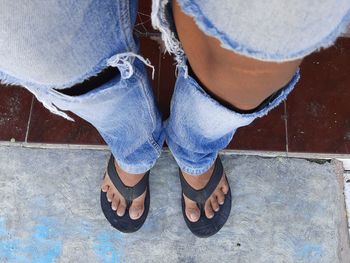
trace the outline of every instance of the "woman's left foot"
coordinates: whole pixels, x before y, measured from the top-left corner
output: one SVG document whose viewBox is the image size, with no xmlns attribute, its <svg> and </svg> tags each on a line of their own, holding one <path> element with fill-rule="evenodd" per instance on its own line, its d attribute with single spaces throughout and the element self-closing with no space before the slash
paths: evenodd
<svg viewBox="0 0 350 263">
<path fill-rule="evenodd" d="M 209 219 L 213 217 L 215 212 L 219 211 L 220 207 L 225 201 L 225 195 L 229 192 L 229 187 L 224 171 L 221 178 L 219 183 L 216 188 L 211 195 L 207 200 L 204 207 L 206 217 Z M 205 187 L 213 174 L 215 162 L 210 169 L 206 172 L 198 176 L 194 176 L 186 173 L 182 171 L 183 177 L 192 188 L 199 190 Z M 187 217 L 191 222 L 195 222 L 199 220 L 200 216 L 200 210 L 195 202 L 184 195 L 185 205 L 185 212 Z"/>
</svg>

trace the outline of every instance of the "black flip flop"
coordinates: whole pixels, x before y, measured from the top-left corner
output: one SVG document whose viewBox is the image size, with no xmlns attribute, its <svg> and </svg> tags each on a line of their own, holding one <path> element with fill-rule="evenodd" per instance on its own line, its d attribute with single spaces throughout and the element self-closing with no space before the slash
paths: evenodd
<svg viewBox="0 0 350 263">
<path fill-rule="evenodd" d="M 131 233 L 137 231 L 142 226 L 146 219 L 148 214 L 150 203 L 149 176 L 149 170 L 135 186 L 131 187 L 126 186 L 121 180 L 115 168 L 113 155 L 112 154 L 109 160 L 107 171 L 110 178 L 112 182 L 117 189 L 126 200 L 127 204 L 126 210 L 124 215 L 120 217 L 112 208 L 110 203 L 107 198 L 107 193 L 102 191 L 100 196 L 101 206 L 103 212 L 106 218 L 112 226 L 122 232 L 127 233 Z M 129 213 L 129 209 L 132 203 L 132 201 L 144 193 L 146 190 L 146 195 L 144 203 L 144 211 L 142 215 L 139 219 L 134 220 L 130 218 Z"/>
<path fill-rule="evenodd" d="M 188 184 L 183 175 L 180 169 L 179 170 L 182 189 L 182 211 L 184 219 L 188 227 L 193 234 L 199 237 L 208 237 L 213 235 L 219 231 L 223 226 L 226 222 L 230 214 L 231 208 L 231 193 L 230 186 L 225 198 L 224 204 L 220 205 L 220 208 L 218 212 L 214 212 L 214 216 L 210 219 L 207 218 L 205 214 L 204 207 L 206 201 L 211 195 L 216 188 L 220 181 L 222 177 L 223 169 L 222 163 L 219 156 L 218 156 L 215 163 L 215 167 L 212 175 L 209 181 L 205 187 L 199 190 L 195 190 Z M 199 220 L 195 222 L 191 222 L 187 217 L 185 211 L 185 203 L 183 195 L 196 202 L 200 210 L 200 216 Z M 227 183 L 228 181 L 226 177 Z"/>
</svg>

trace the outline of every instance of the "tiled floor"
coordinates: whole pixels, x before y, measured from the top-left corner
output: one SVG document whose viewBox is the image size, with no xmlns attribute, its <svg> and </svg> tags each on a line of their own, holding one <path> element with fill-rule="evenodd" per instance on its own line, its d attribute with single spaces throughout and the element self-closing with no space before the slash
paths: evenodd
<svg viewBox="0 0 350 263">
<path fill-rule="evenodd" d="M 263 118 L 255 120 L 251 125 L 243 127 L 238 130 L 229 146 L 230 149 L 303 152 L 338 153 L 350 153 L 350 109 L 348 105 L 350 100 L 350 38 L 339 38 L 334 46 L 308 56 L 303 62 L 301 68 L 302 77 L 295 89 L 289 96 L 287 100 Z M 0 86 L 0 140 L 5 141 L 11 140 L 30 142 L 84 144 L 104 144 L 103 140 L 92 126 L 77 117 L 75 123 L 70 122 L 49 112 L 30 94 L 25 90 L 18 87 Z M 173 59 L 168 55 L 162 52 L 157 41 L 159 37 L 157 32 L 152 29 L 149 16 L 150 8 L 146 1 L 140 1 L 140 11 L 135 32 L 140 35 L 141 51 L 143 56 L 150 59 L 156 70 L 155 77 L 152 81 L 155 95 L 165 120 L 169 115 L 169 105 L 175 80 L 175 68 Z"/>
</svg>

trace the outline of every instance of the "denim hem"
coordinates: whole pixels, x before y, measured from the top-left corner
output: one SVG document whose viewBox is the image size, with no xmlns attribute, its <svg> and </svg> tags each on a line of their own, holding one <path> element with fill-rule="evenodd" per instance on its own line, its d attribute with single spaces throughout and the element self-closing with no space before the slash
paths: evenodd
<svg viewBox="0 0 350 263">
<path fill-rule="evenodd" d="M 151 169 L 155 164 L 158 158 L 151 163 L 146 165 L 134 165 L 126 164 L 122 162 L 114 157 L 120 168 L 124 171 L 131 174 L 140 174 L 145 173 Z"/>
<path fill-rule="evenodd" d="M 346 14 L 332 32 L 315 44 L 302 50 L 289 54 L 269 54 L 264 51 L 255 49 L 251 47 L 244 46 L 244 44 L 238 42 L 229 37 L 223 32 L 217 29 L 213 24 L 203 13 L 200 7 L 194 1 L 188 0 L 177 0 L 183 12 L 192 17 L 200 29 L 209 36 L 217 38 L 220 42 L 222 47 L 233 51 L 239 54 L 263 61 L 280 62 L 286 62 L 302 58 L 317 50 L 331 46 L 339 35 L 347 31 L 347 27 L 350 22 L 350 9 Z"/>
<path fill-rule="evenodd" d="M 154 156 L 153 160 L 151 162 L 140 164 L 134 164 L 126 163 L 120 160 L 117 156 L 118 155 L 113 153 L 113 149 L 111 149 L 111 151 L 114 157 L 118 164 L 122 169 L 124 171 L 128 173 L 135 174 L 144 173 L 150 170 L 155 164 L 159 157 L 160 157 L 162 148 L 162 147 L 159 145 L 164 143 L 165 137 L 164 133 L 162 133 L 159 138 L 159 139 L 158 143 L 153 137 L 149 137 L 147 141 L 147 142 L 155 154 L 150 154 L 149 152 L 148 156 Z"/>
<path fill-rule="evenodd" d="M 151 136 L 148 140 L 148 141 L 152 146 L 157 153 L 159 158 L 159 156 L 160 156 L 162 148 L 158 142 L 152 137 Z M 164 141 L 164 135 L 161 135 L 160 140 L 161 141 L 165 142 Z"/>
<path fill-rule="evenodd" d="M 178 165 L 181 170 L 181 171 L 185 172 L 190 175 L 194 176 L 198 176 L 201 175 L 209 170 L 215 162 L 215 161 L 217 157 L 216 157 L 211 160 L 210 159 L 210 163 L 204 167 L 197 167 L 187 166 L 183 164 L 175 157 L 174 157 L 176 160 Z"/>
</svg>

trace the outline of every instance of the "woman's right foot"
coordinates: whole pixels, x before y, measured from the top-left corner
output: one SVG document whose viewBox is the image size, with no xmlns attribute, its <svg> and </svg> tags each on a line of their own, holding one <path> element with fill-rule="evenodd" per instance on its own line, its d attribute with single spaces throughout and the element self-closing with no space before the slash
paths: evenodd
<svg viewBox="0 0 350 263">
<path fill-rule="evenodd" d="M 101 189 L 102 191 L 107 193 L 107 198 L 109 202 L 111 202 L 112 209 L 115 211 L 118 216 L 123 216 L 125 213 L 127 204 L 125 199 L 116 188 L 113 184 L 109 177 L 107 172 L 102 182 Z M 131 187 L 136 185 L 143 177 L 146 173 L 140 174 L 130 174 L 122 170 L 116 162 L 114 162 L 116 170 L 122 182 L 127 186 Z M 144 211 L 144 203 L 146 195 L 146 190 L 142 195 L 133 200 L 131 205 L 129 209 L 129 215 L 131 219 L 135 220 L 141 217 Z"/>
</svg>

